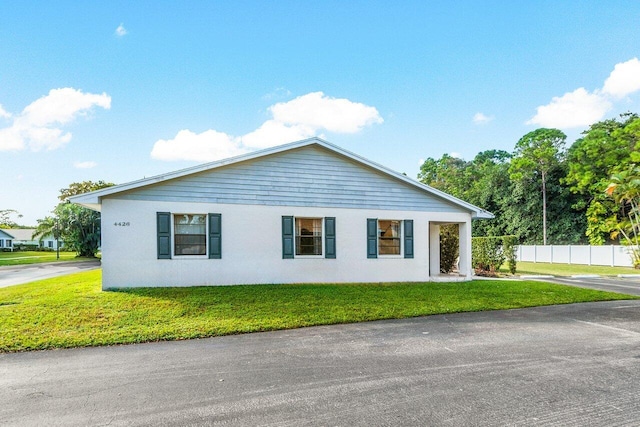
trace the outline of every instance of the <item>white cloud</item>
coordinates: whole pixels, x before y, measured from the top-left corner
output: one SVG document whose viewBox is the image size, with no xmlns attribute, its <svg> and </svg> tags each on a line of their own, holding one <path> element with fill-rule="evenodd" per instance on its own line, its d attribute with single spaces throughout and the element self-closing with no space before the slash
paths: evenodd
<svg viewBox="0 0 640 427">
<path fill-rule="evenodd" d="M 117 37 L 122 37 L 126 35 L 127 33 L 127 31 L 123 25 L 123 23 L 120 23 L 120 24 L 116 29 L 114 33 Z"/>
<path fill-rule="evenodd" d="M 267 120 L 258 128 L 244 135 L 235 137 L 215 130 L 210 130 L 197 134 L 189 130 L 181 130 L 174 139 L 156 141 L 151 153 L 152 158 L 165 161 L 176 160 L 211 161 L 245 153 L 257 149 L 264 148 L 317 136 L 323 136 L 322 130 L 339 133 L 355 133 L 372 124 L 384 122 L 377 110 L 373 107 L 343 99 L 337 99 L 326 96 L 321 92 L 313 92 L 290 101 L 275 104 L 268 108 L 273 117 Z"/>
<path fill-rule="evenodd" d="M 11 115 L 5 111 L 4 117 L 13 119 L 9 127 L 0 129 L 0 151 L 21 150 L 27 147 L 32 151 L 38 151 L 43 149 L 52 150 L 60 147 L 71 140 L 72 134 L 60 128 L 70 123 L 80 116 L 86 116 L 95 107 L 110 109 L 111 99 L 106 93 L 100 94 L 83 93 L 82 91 L 71 88 L 51 89 L 48 95 L 42 97 L 28 105 L 19 115 Z"/>
<path fill-rule="evenodd" d="M 12 115 L 4 109 L 2 105 L 0 103 L 0 118 L 4 118 L 7 119 L 12 117 Z"/>
<path fill-rule="evenodd" d="M 240 139 L 243 145 L 252 148 L 266 148 L 280 144 L 284 142 L 291 142 L 305 139 L 316 135 L 315 129 L 306 126 L 298 125 L 289 126 L 281 122 L 274 120 L 267 120 L 256 130 L 244 135 Z"/>
<path fill-rule="evenodd" d="M 494 120 L 494 116 L 488 116 L 482 113 L 483 112 L 479 112 L 474 115 L 472 120 L 475 124 L 479 124 L 479 125 L 488 123 Z"/>
<path fill-rule="evenodd" d="M 640 62 L 637 57 L 626 62 L 616 64 L 614 69 L 606 80 L 602 89 L 602 93 L 618 98 L 622 98 L 632 93 L 640 90 Z"/>
<path fill-rule="evenodd" d="M 151 153 L 151 157 L 158 160 L 170 161 L 175 160 L 185 160 L 201 162 L 205 162 L 217 160 L 245 153 L 247 150 L 241 147 L 237 139 L 230 136 L 224 133 L 210 130 L 197 134 L 189 130 L 180 130 L 173 139 L 167 140 L 159 140 L 155 143 Z"/>
<path fill-rule="evenodd" d="M 81 169 L 88 169 L 93 168 L 97 166 L 97 163 L 93 161 L 84 161 L 80 162 L 74 162 L 73 166 L 76 168 Z"/>
<path fill-rule="evenodd" d="M 298 125 L 316 129 L 325 129 L 332 132 L 345 133 L 356 133 L 367 125 L 383 123 L 383 120 L 376 108 L 344 99 L 333 98 L 326 96 L 321 92 L 314 92 L 299 97 L 287 102 L 275 104 L 269 108 L 275 120 L 288 125 Z"/>
<path fill-rule="evenodd" d="M 640 91 L 640 62 L 636 57 L 626 62 L 615 64 L 614 69 L 604 83 L 603 88 L 590 92 L 581 87 L 560 97 L 553 97 L 549 104 L 537 107 L 535 116 L 528 120 L 525 124 L 533 124 L 545 127 L 552 127 L 564 129 L 588 126 L 604 118 L 607 113 L 613 108 L 615 102 L 635 92 Z"/>
<path fill-rule="evenodd" d="M 612 108 L 612 103 L 605 97 L 597 93 L 590 93 L 583 88 L 579 88 L 572 92 L 567 93 L 560 97 L 553 97 L 551 102 L 546 105 L 537 107 L 537 112 L 535 116 L 525 123 L 528 124 L 536 124 L 544 127 L 563 128 L 572 128 L 586 126 L 600 120 Z"/>
</svg>

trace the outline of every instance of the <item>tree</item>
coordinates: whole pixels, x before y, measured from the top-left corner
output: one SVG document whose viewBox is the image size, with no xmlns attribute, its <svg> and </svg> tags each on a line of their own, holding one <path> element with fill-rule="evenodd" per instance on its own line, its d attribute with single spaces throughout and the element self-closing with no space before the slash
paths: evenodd
<svg viewBox="0 0 640 427">
<path fill-rule="evenodd" d="M 512 207 L 512 198 L 513 186 L 508 173 L 511 158 L 511 154 L 501 150 L 489 150 L 478 153 L 469 165 L 466 184 L 467 188 L 465 201 L 486 209 L 495 215 L 494 219 L 478 221 L 473 221 L 472 226 L 473 236 L 497 236 L 506 234 L 508 224 L 505 220 L 505 212 Z"/>
<path fill-rule="evenodd" d="M 79 256 L 86 257 L 94 257 L 100 245 L 100 213 L 71 203 L 60 203 L 54 211 L 60 230 L 60 234 L 64 242 L 65 246 L 75 251 Z"/>
<path fill-rule="evenodd" d="M 39 220 L 34 237 L 41 237 L 51 234 L 57 239 L 62 239 L 66 247 L 76 251 L 79 256 L 94 257 L 100 245 L 100 213 L 68 202 L 68 197 L 112 186 L 115 184 L 102 181 L 85 181 L 83 182 L 70 184 L 68 188 L 61 189 L 59 198 L 61 201 L 53 211 L 53 217 L 49 216 Z"/>
<path fill-rule="evenodd" d="M 0 228 L 16 228 L 20 227 L 16 222 L 11 219 L 11 216 L 16 215 L 19 219 L 23 216 L 13 209 L 4 209 L 0 211 Z"/>
<path fill-rule="evenodd" d="M 564 145 L 566 140 L 566 136 L 562 131 L 555 129 L 540 128 L 525 135 L 516 143 L 514 156 L 511 162 L 511 166 L 509 172 L 512 179 L 520 181 L 525 180 L 533 180 L 541 183 L 542 197 L 542 204 L 543 244 L 547 245 L 547 180 L 549 172 L 553 167 L 558 165 L 564 152 Z"/>
<path fill-rule="evenodd" d="M 626 218 L 618 223 L 618 232 L 623 235 L 624 240 L 632 249 L 632 255 L 634 267 L 640 268 L 640 165 L 632 164 L 628 169 L 611 176 L 611 182 L 607 188 L 606 193 L 614 198 L 615 202 L 621 205 L 621 210 L 626 213 Z"/>
<path fill-rule="evenodd" d="M 462 159 L 456 158 L 444 153 L 441 159 L 437 160 L 429 157 L 421 166 L 418 176 L 418 180 L 432 187 L 450 194 L 459 198 L 464 198 L 464 192 L 467 187 L 466 170 L 468 163 Z"/>
<path fill-rule="evenodd" d="M 108 183 L 101 180 L 96 182 L 90 181 L 85 181 L 78 183 L 71 183 L 68 188 L 61 189 L 60 192 L 59 200 L 66 201 L 69 197 L 105 188 L 115 185 L 114 183 Z"/>
<path fill-rule="evenodd" d="M 640 162 L 640 120 L 636 114 L 630 113 L 620 114 L 620 120 L 610 119 L 595 123 L 583 133 L 584 137 L 577 140 L 569 149 L 567 153 L 568 171 L 563 182 L 569 185 L 570 190 L 579 197 L 575 201 L 574 208 L 585 212 L 587 224 L 586 233 L 591 244 L 600 245 L 611 239 L 611 225 L 615 226 L 620 219 L 619 207 L 612 198 L 606 196 L 605 191 L 610 182 L 611 175 L 617 172 L 625 170 L 632 161 Z"/>
<path fill-rule="evenodd" d="M 56 217 L 48 216 L 44 218 L 36 220 L 38 224 L 32 235 L 32 239 L 40 238 L 41 239 L 45 237 L 50 235 L 57 240 L 61 238 L 61 235 Z"/>
</svg>

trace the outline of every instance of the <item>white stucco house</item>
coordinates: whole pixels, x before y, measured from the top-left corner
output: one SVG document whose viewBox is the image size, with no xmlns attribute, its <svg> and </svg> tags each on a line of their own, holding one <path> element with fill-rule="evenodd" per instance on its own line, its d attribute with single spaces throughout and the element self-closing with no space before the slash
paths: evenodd
<svg viewBox="0 0 640 427">
<path fill-rule="evenodd" d="M 53 250 L 63 246 L 63 242 L 61 240 L 57 241 L 52 235 L 49 235 L 34 239 L 32 236 L 36 230 L 34 229 L 0 229 L 0 250 L 5 249 L 14 249 L 25 245 L 32 246 L 36 246 Z"/>
<path fill-rule="evenodd" d="M 70 201 L 102 212 L 103 288 L 286 283 L 439 281 L 439 231 L 442 224 L 459 224 L 460 238 L 459 280 L 471 279 L 471 221 L 476 218 L 493 218 L 490 213 L 320 139 L 313 138 L 70 197 Z"/>
<path fill-rule="evenodd" d="M 0 229 L 0 251 L 12 251 L 13 249 L 13 242 L 15 238 L 14 236 L 7 231 Z"/>
</svg>

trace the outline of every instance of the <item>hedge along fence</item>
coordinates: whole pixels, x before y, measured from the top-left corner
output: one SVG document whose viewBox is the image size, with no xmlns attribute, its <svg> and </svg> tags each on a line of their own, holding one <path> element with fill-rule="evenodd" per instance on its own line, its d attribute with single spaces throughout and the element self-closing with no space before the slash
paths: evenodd
<svg viewBox="0 0 640 427">
<path fill-rule="evenodd" d="M 496 272 L 507 260 L 509 270 L 511 274 L 515 274 L 516 270 L 516 247 L 517 241 L 515 236 L 507 235 L 509 236 L 475 237 L 472 238 L 472 264 L 474 269 L 485 272 Z"/>
</svg>

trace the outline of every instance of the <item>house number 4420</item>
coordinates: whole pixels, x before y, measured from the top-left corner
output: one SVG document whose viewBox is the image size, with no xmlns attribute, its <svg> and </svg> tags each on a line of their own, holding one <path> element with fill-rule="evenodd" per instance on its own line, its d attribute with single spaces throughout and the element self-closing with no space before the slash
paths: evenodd
<svg viewBox="0 0 640 427">
<path fill-rule="evenodd" d="M 114 226 L 130 226 L 130 222 L 116 222 L 115 221 Z"/>
</svg>

